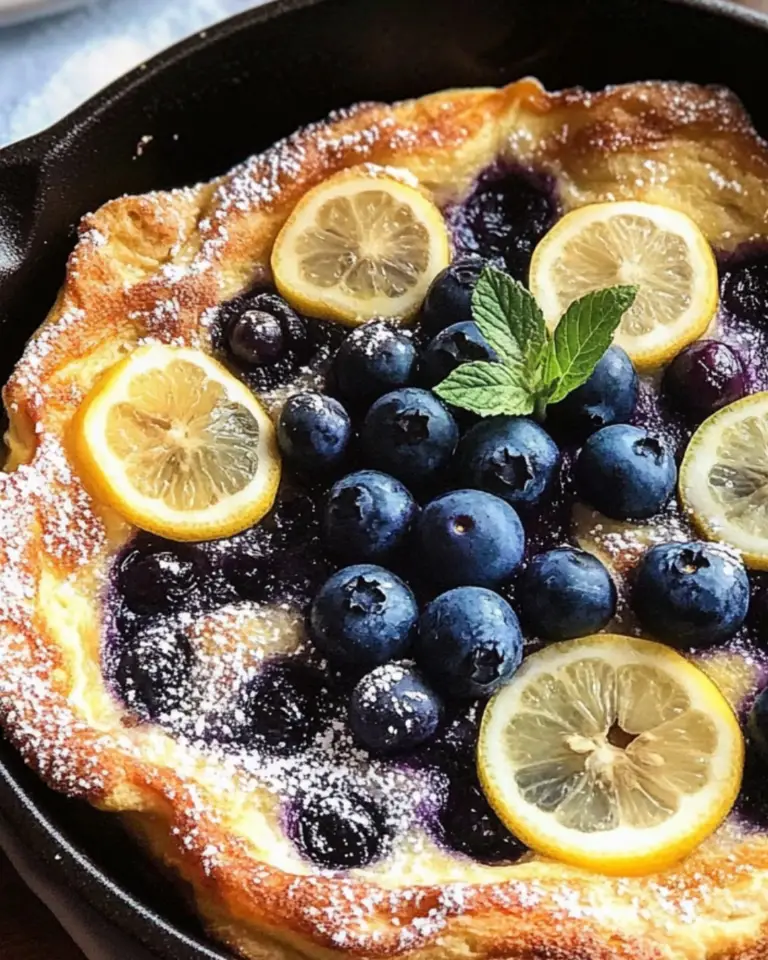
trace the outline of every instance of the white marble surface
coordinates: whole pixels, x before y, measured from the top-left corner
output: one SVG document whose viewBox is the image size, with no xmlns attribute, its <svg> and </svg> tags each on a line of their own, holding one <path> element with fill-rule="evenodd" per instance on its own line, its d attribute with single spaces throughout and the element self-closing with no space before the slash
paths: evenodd
<svg viewBox="0 0 768 960">
<path fill-rule="evenodd" d="M 115 78 L 170 44 L 219 20 L 257 5 L 265 0 L 92 0 L 79 9 L 0 29 L 0 145 L 25 137 L 49 125 Z"/>
</svg>

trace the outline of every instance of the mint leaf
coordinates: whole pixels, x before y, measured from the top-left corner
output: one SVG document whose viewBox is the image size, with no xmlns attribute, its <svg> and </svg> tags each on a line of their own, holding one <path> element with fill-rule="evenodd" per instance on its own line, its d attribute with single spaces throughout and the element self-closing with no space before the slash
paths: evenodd
<svg viewBox="0 0 768 960">
<path fill-rule="evenodd" d="M 542 312 L 532 295 L 523 285 L 499 270 L 486 266 L 481 274 L 472 297 L 472 317 L 486 340 L 499 356 L 500 360 L 509 367 L 518 369 L 526 384 L 533 386 L 541 369 L 542 354 L 549 340 Z"/>
<path fill-rule="evenodd" d="M 571 304 L 559 322 L 548 350 L 543 378 L 548 390 L 547 403 L 556 403 L 585 382 L 608 347 L 625 311 L 631 307 L 638 289 L 632 286 L 617 286 L 590 293 Z"/>
<path fill-rule="evenodd" d="M 446 403 L 469 410 L 482 416 L 507 415 L 525 415 L 534 411 L 535 395 L 527 387 L 516 368 L 504 364 L 485 361 L 476 361 L 460 365 L 433 390 Z"/>
</svg>

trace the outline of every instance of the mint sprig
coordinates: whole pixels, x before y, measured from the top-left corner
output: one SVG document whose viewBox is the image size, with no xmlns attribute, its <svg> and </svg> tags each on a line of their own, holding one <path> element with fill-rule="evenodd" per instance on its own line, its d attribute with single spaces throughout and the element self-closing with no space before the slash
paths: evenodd
<svg viewBox="0 0 768 960">
<path fill-rule="evenodd" d="M 499 414 L 526 415 L 533 413 L 540 419 L 544 418 L 547 404 L 558 402 L 586 381 L 609 346 L 624 313 L 632 306 L 637 292 L 634 286 L 617 286 L 589 293 L 569 306 L 552 334 L 548 331 L 542 311 L 532 295 L 523 285 L 498 269 L 486 266 L 479 279 L 472 298 L 472 317 L 486 340 L 499 356 L 499 362 L 477 361 L 460 365 L 434 389 L 437 395 L 447 402 L 485 417 Z"/>
</svg>

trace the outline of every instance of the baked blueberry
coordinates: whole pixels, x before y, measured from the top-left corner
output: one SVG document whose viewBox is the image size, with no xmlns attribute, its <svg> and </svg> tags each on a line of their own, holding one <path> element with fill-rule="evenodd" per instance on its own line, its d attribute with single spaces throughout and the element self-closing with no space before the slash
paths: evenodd
<svg viewBox="0 0 768 960">
<path fill-rule="evenodd" d="M 222 560 L 222 570 L 227 581 L 232 584 L 240 597 L 255 601 L 263 599 L 271 567 L 271 562 L 266 545 L 256 541 L 243 541 L 226 553 Z"/>
<path fill-rule="evenodd" d="M 519 579 L 516 594 L 523 622 L 535 636 L 548 640 L 560 640 L 589 635 L 602 629 L 614 616 L 617 597 L 614 582 L 605 567 L 597 558 L 582 550 L 569 547 L 559 547 L 535 556 Z"/>
<path fill-rule="evenodd" d="M 226 348 L 233 361 L 243 370 L 258 389 L 268 390 L 289 379 L 301 364 L 307 361 L 312 351 L 307 323 L 295 313 L 283 298 L 273 293 L 263 292 L 228 305 L 224 310 L 229 316 L 225 331 Z"/>
<path fill-rule="evenodd" d="M 422 306 L 421 319 L 421 326 L 428 335 L 434 336 L 442 330 L 454 324 L 472 320 L 471 300 L 474 290 L 485 263 L 480 257 L 468 256 L 457 260 L 439 273 L 431 283 Z"/>
<path fill-rule="evenodd" d="M 694 420 L 702 420 L 722 407 L 735 401 L 746 395 L 748 389 L 745 370 L 739 356 L 726 344 L 715 340 L 702 340 L 694 343 L 683 349 L 668 367 L 664 377 L 664 390 L 676 406 Z"/>
<path fill-rule="evenodd" d="M 403 546 L 412 530 L 418 513 L 418 507 L 406 487 L 394 477 L 375 471 L 365 470 L 348 475 L 336 483 L 330 491 L 325 512 L 323 529 L 325 544 L 334 555 L 348 562 L 379 562 L 390 556 Z"/>
<path fill-rule="evenodd" d="M 200 583 L 204 575 L 204 559 L 191 549 L 187 550 L 183 548 L 154 549 L 148 552 L 139 548 L 130 551 L 120 563 L 118 573 L 118 586 L 129 608 L 138 613 L 154 613 L 178 609 Z"/>
<path fill-rule="evenodd" d="M 333 361 L 331 372 L 332 383 L 340 398 L 351 407 L 367 406 L 382 395 L 395 389 L 406 386 L 414 380 L 418 356 L 410 335 L 382 321 L 375 321 L 357 328 L 344 340 Z"/>
<path fill-rule="evenodd" d="M 278 443 L 283 456 L 292 467 L 307 474 L 331 472 L 341 466 L 346 457 L 352 433 L 350 418 L 341 403 L 327 395 L 307 392 L 294 395 L 287 400 L 280 414 L 277 430 Z"/>
<path fill-rule="evenodd" d="M 547 420 L 564 433 L 584 437 L 605 426 L 628 421 L 634 411 L 638 392 L 638 378 L 630 358 L 621 347 L 613 345 L 601 357 L 587 381 L 559 402 L 547 407 Z"/>
<path fill-rule="evenodd" d="M 318 789 L 306 792 L 299 798 L 292 813 L 293 822 L 291 832 L 298 849 L 312 862 L 324 868 L 339 870 L 361 868 L 385 855 L 391 843 L 391 834 L 383 811 L 372 799 L 352 790 L 329 786 L 325 790 Z"/>
<path fill-rule="evenodd" d="M 764 762 L 768 760 L 768 687 L 764 687 L 758 694 L 750 711 L 748 722 L 748 731 L 751 743 L 756 748 Z"/>
<path fill-rule="evenodd" d="M 523 641 L 518 618 L 506 600 L 492 590 L 476 587 L 459 587 L 443 593 L 428 604 L 420 619 L 415 651 L 416 662 L 438 690 L 457 697 L 479 698 L 488 696 L 510 678 L 522 661 Z"/>
<path fill-rule="evenodd" d="M 525 543 L 524 531 L 517 513 L 506 501 L 484 491 L 464 489 L 445 494 L 431 501 L 423 510 L 417 525 L 417 536 L 421 564 L 433 581 L 446 587 L 468 585 L 493 587 L 510 580 L 521 564 Z"/>
<path fill-rule="evenodd" d="M 453 417 L 435 395 L 425 389 L 405 388 L 384 395 L 375 402 L 366 415 L 361 432 L 361 442 L 366 465 L 390 474 L 407 484 L 421 485 L 431 480 L 448 465 L 458 442 L 459 430 Z"/>
<path fill-rule="evenodd" d="M 462 485 L 490 492 L 516 506 L 527 506 L 535 504 L 549 488 L 556 473 L 560 460 L 558 447 L 546 431 L 533 421 L 525 418 L 508 416 L 497 416 L 480 422 L 469 430 L 460 443 L 458 454 L 458 475 Z"/>
<path fill-rule="evenodd" d="M 390 754 L 407 752 L 431 739 L 439 726 L 443 710 L 440 701 L 415 668 L 406 663 L 388 663 L 374 669 L 360 680 L 353 691 L 349 707 L 349 722 L 356 739 L 373 753 Z"/>
<path fill-rule="evenodd" d="M 577 458 L 574 473 L 578 494 L 602 513 L 615 519 L 646 519 L 657 513 L 666 505 L 674 490 L 677 477 L 677 468 L 672 454 L 664 442 L 641 428 L 622 424 L 617 424 L 600 429 L 588 439 Z"/>
<path fill-rule="evenodd" d="M 323 694 L 323 677 L 319 672 L 297 661 L 286 659 L 267 662 L 260 671 L 246 686 L 243 692 L 241 709 L 244 717 L 244 738 L 247 743 L 254 743 L 278 755 L 286 755 L 308 746 L 319 727 Z"/>
<path fill-rule="evenodd" d="M 737 265 L 726 274 L 722 286 L 722 303 L 729 311 L 743 319 L 762 325 L 768 318 L 768 259 L 753 259 Z"/>
<path fill-rule="evenodd" d="M 471 777 L 451 783 L 445 803 L 439 815 L 439 829 L 440 839 L 451 848 L 482 863 L 493 864 L 504 862 L 516 862 L 527 849 L 506 828 L 492 809 L 475 778 Z"/>
<path fill-rule="evenodd" d="M 410 589 L 399 577 L 377 565 L 361 564 L 344 568 L 333 575 L 323 584 L 313 602 L 310 614 L 310 627 L 313 639 L 319 650 L 329 658 L 349 664 L 370 667 L 403 657 L 407 653 L 414 635 L 418 616 L 417 603 Z"/>
<path fill-rule="evenodd" d="M 476 323 L 467 320 L 450 326 L 440 332 L 431 340 L 422 356 L 421 376 L 424 383 L 431 387 L 437 385 L 461 364 L 474 361 L 498 361 L 498 356 L 482 335 Z"/>
<path fill-rule="evenodd" d="M 182 633 L 171 631 L 149 631 L 137 635 L 120 653 L 116 663 L 114 677 L 117 688 L 126 705 L 143 720 L 161 722 L 170 720 L 172 714 L 182 708 L 189 698 L 194 655 L 190 642 Z"/>
<path fill-rule="evenodd" d="M 726 640 L 740 628 L 747 614 L 750 596 L 748 576 L 740 559 L 720 546 L 701 541 L 656 545 L 646 553 L 639 566 L 632 599 L 635 611 L 643 627 L 653 636 L 672 645 L 686 647 L 709 645 Z"/>
</svg>

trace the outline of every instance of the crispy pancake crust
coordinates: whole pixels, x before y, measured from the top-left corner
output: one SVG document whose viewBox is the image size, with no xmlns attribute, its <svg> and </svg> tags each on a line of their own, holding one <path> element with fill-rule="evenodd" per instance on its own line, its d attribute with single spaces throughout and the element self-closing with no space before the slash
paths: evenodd
<svg viewBox="0 0 768 960">
<path fill-rule="evenodd" d="M 208 347 L 211 314 L 218 303 L 269 277 L 269 255 L 276 233 L 302 194 L 340 168 L 364 162 L 408 169 L 446 206 L 462 199 L 485 168 L 506 159 L 553 175 L 563 209 L 594 201 L 636 198 L 678 207 L 693 217 L 720 251 L 768 234 L 768 150 L 733 95 L 721 89 L 662 83 L 635 84 L 592 94 L 577 90 L 549 94 L 530 78 L 502 89 L 449 91 L 393 106 L 366 103 L 298 132 L 209 185 L 115 200 L 83 219 L 60 296 L 28 347 L 3 393 L 10 419 L 8 472 L 0 480 L 0 722 L 26 759 L 53 788 L 123 814 L 156 854 L 190 884 L 211 934 L 249 958 L 333 957 L 438 960 L 761 960 L 768 955 L 768 837 L 746 831 L 733 819 L 688 860 L 662 875 L 629 879 L 606 878 L 534 857 L 500 869 L 489 882 L 409 883 L 409 878 L 363 871 L 347 876 L 283 870 L 258 845 L 258 830 L 247 829 L 248 791 L 222 789 L 215 760 L 198 755 L 157 728 L 132 724 L 105 686 L 99 663 L 108 561 L 134 531 L 91 499 L 69 464 L 67 428 L 79 401 L 105 369 L 144 338 Z"/>
</svg>

